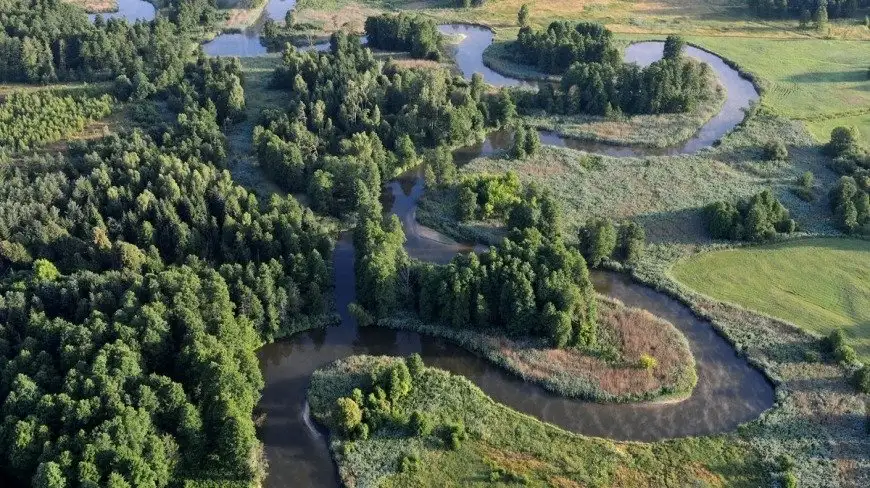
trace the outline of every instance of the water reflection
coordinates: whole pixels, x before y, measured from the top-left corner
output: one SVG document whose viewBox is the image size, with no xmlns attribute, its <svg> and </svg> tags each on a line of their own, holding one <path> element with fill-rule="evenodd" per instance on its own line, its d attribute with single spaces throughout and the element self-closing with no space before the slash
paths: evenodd
<svg viewBox="0 0 870 488">
<path fill-rule="evenodd" d="M 106 20 L 116 18 L 122 18 L 132 22 L 138 20 L 149 21 L 154 19 L 156 14 L 156 7 L 151 3 L 144 0 L 117 0 L 118 10 L 114 12 L 110 12 L 97 14 L 89 14 L 88 17 L 93 22 L 99 14 Z"/>
</svg>

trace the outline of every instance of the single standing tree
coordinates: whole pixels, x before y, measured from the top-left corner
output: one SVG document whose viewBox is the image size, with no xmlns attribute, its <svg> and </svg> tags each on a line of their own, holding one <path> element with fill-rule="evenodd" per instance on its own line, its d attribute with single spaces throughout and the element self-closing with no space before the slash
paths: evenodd
<svg viewBox="0 0 870 488">
<path fill-rule="evenodd" d="M 663 51 L 663 59 L 676 59 L 680 57 L 686 44 L 685 40 L 681 36 L 675 35 L 669 35 L 665 41 Z"/>
<path fill-rule="evenodd" d="M 523 4 L 518 12 L 518 24 L 520 27 L 524 27 L 528 26 L 528 24 L 530 13 L 530 9 L 528 4 Z"/>
</svg>

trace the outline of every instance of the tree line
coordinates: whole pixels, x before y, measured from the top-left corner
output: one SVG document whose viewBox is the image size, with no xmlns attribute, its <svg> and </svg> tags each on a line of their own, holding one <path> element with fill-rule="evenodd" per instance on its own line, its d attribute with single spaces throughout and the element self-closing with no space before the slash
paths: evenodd
<svg viewBox="0 0 870 488">
<path fill-rule="evenodd" d="M 860 136 L 856 127 L 838 127 L 832 130 L 830 139 L 824 148 L 827 153 L 834 158 L 831 164 L 832 169 L 841 174 L 841 178 L 830 191 L 831 208 L 837 225 L 847 233 L 870 234 L 870 154 L 859 144 Z"/>
<path fill-rule="evenodd" d="M 789 212 L 779 201 L 768 188 L 748 199 L 736 202 L 730 201 L 722 201 L 711 204 L 706 208 L 706 215 L 708 230 L 713 238 L 720 239 L 761 241 L 770 240 L 778 234 L 789 234 L 795 231 L 797 226 L 794 220 L 789 217 Z"/>
<path fill-rule="evenodd" d="M 786 17 L 799 18 L 806 23 L 811 20 L 823 23 L 829 18 L 846 18 L 856 16 L 859 10 L 867 8 L 870 3 L 865 0 L 747 0 L 747 6 L 760 16 L 767 18 L 782 18 Z"/>
<path fill-rule="evenodd" d="M 254 135 L 258 161 L 276 183 L 291 192 L 307 192 L 315 209 L 339 215 L 356 210 L 364 197 L 362 187 L 376 195 L 380 192 L 381 182 L 405 168 L 416 166 L 426 149 L 454 146 L 482 136 L 486 128 L 506 124 L 515 113 L 513 102 L 507 94 L 492 96 L 485 94 L 482 78 L 477 76 L 469 82 L 442 69 L 405 69 L 390 61 L 379 63 L 368 48 L 360 46 L 358 39 L 340 32 L 333 35 L 331 51 L 326 53 L 300 52 L 291 46 L 284 53 L 283 64 L 274 72 L 274 86 L 287 92 L 291 100 L 286 108 L 265 111 Z"/>
<path fill-rule="evenodd" d="M 378 49 L 409 52 L 412 57 L 420 59 L 441 60 L 442 37 L 434 21 L 421 16 L 402 13 L 392 15 L 386 14 L 368 17 L 365 22 L 365 32 L 368 45 Z"/>
<path fill-rule="evenodd" d="M 514 48 L 514 58 L 521 63 L 535 66 L 541 71 L 553 74 L 562 74 L 574 63 L 597 63 L 615 65 L 621 63 L 621 56 L 614 42 L 612 32 L 600 24 L 591 22 L 554 21 L 543 31 L 535 31 L 527 25 L 520 29 Z"/>
<path fill-rule="evenodd" d="M 233 62 L 202 57 L 182 67 L 173 83 L 152 92 L 147 99 L 161 99 L 161 110 L 170 110 L 176 120 L 91 141 L 71 142 L 68 155 L 34 155 L 0 163 L 0 304 L 0 467 L 18 481 L 44 487 L 111 487 L 222 483 L 253 484 L 264 475 L 251 414 L 263 383 L 254 351 L 263 342 L 324 320 L 332 278 L 330 259 L 333 244 L 330 229 L 291 197 L 273 196 L 265 201 L 235 183 L 224 168 L 227 151 L 221 116 L 232 119 L 244 80 Z"/>
</svg>

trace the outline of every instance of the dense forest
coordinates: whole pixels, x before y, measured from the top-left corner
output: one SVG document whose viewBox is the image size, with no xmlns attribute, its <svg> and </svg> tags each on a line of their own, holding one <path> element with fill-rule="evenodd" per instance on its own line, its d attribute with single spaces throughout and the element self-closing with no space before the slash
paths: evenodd
<svg viewBox="0 0 870 488">
<path fill-rule="evenodd" d="M 0 103 L 0 147 L 17 151 L 30 149 L 51 142 L 56 141 L 80 131 L 91 121 L 105 117 L 111 112 L 113 101 L 111 96 L 105 95 L 99 97 L 60 95 L 49 92 L 39 93 L 13 93 Z"/>
<path fill-rule="evenodd" d="M 365 32 L 368 45 L 378 49 L 409 52 L 413 58 L 436 60 L 441 58 L 442 37 L 434 21 L 417 15 L 410 15 L 402 13 L 394 15 L 385 14 L 368 17 L 365 23 Z"/>
<path fill-rule="evenodd" d="M 685 42 L 679 36 L 669 36 L 665 43 L 663 58 L 643 68 L 633 63 L 624 63 L 618 60 L 619 55 L 610 43 L 611 34 L 600 25 L 581 23 L 586 36 L 575 35 L 578 44 L 563 43 L 554 48 L 546 42 L 539 41 L 545 48 L 530 48 L 531 50 L 544 49 L 549 59 L 561 59 L 569 64 L 566 69 L 555 70 L 563 74 L 559 85 L 543 84 L 537 92 L 514 90 L 514 96 L 521 111 L 543 110 L 549 113 L 570 114 L 581 113 L 599 115 L 676 113 L 691 111 L 702 101 L 713 96 L 714 76 L 708 65 L 685 58 L 682 53 Z M 608 53 L 602 61 L 602 51 L 606 53 L 615 52 L 615 59 Z M 526 59 L 537 59 L 524 51 Z M 518 40 L 521 45 L 531 42 Z M 558 62 L 560 68 L 565 64 Z"/>
<path fill-rule="evenodd" d="M 292 198 L 273 196 L 266 202 L 234 183 L 224 167 L 227 149 L 221 126 L 239 118 L 244 105 L 244 80 L 237 61 L 189 57 L 184 43 L 146 49 L 164 49 L 171 71 L 157 71 L 158 59 L 147 67 L 124 52 L 117 53 L 133 71 L 122 70 L 114 85 L 119 98 L 133 98 L 146 105 L 159 98 L 160 110 L 172 116 L 143 131 L 137 129 L 89 142 L 72 142 L 67 155 L 17 155 L 0 162 L 0 312 L 0 467 L 20 482 L 37 486 L 166 486 L 172 483 L 208 486 L 217 481 L 251 483 L 264 475 L 251 414 L 263 383 L 254 351 L 262 342 L 329 319 L 331 231 Z M 117 28 L 125 44 L 156 41 L 161 29 L 175 30 L 172 23 L 160 21 L 132 26 L 112 22 L 85 35 L 98 37 Z M 37 119 L 32 134 L 47 134 L 56 129 L 51 120 Z M 78 75 L 88 71 L 81 65 L 55 71 Z M 17 108 L 17 96 L 6 101 Z"/>
<path fill-rule="evenodd" d="M 520 29 L 515 46 L 515 56 L 519 62 L 536 66 L 545 73 L 560 74 L 575 63 L 599 63 L 613 65 L 619 64 L 621 60 L 619 51 L 614 44 L 612 32 L 600 24 L 589 22 L 572 23 L 567 21 L 553 21 L 545 31 L 536 32 L 530 26 L 525 26 Z"/>
<path fill-rule="evenodd" d="M 307 191 L 315 209 L 339 215 L 357 209 L 362 198 L 362 186 L 375 195 L 379 193 L 382 182 L 402 169 L 418 164 L 424 149 L 456 145 L 480 136 L 487 127 L 505 124 L 515 111 L 512 100 L 506 95 L 494 97 L 485 95 L 482 81 L 478 76 L 469 82 L 442 69 L 405 69 L 391 62 L 379 63 L 368 48 L 360 46 L 357 38 L 338 33 L 332 37 L 332 49 L 329 53 L 300 52 L 291 47 L 284 53 L 283 65 L 274 74 L 274 85 L 288 92 L 292 100 L 287 108 L 264 111 L 260 126 L 255 129 L 255 144 L 259 162 L 278 184 L 289 191 Z"/>
<path fill-rule="evenodd" d="M 58 0 L 2 0 L 4 4 L 0 11 L 0 81 L 46 83 L 61 80 L 110 80 L 122 74 L 132 79 L 137 76 L 144 76 L 161 90 L 174 83 L 181 74 L 188 51 L 184 48 L 190 44 L 178 25 L 161 16 L 155 21 L 129 24 L 123 19 L 98 20 L 92 24 L 82 10 L 70 6 Z M 204 15 L 191 12 L 177 15 L 178 21 L 193 22 Z M 196 2 L 174 2 L 185 11 Z"/>
<path fill-rule="evenodd" d="M 516 231 L 498 247 L 494 247 L 479 256 L 473 253 L 456 257 L 448 266 L 423 265 L 418 268 L 419 292 L 416 306 L 422 318 L 429 321 L 445 323 L 455 327 L 488 328 L 499 329 L 510 335 L 537 335 L 549 338 L 555 347 L 570 345 L 593 347 L 596 341 L 596 306 L 594 293 L 585 261 L 577 250 L 567 247 L 558 235 L 547 237 L 533 227 Z"/>
</svg>

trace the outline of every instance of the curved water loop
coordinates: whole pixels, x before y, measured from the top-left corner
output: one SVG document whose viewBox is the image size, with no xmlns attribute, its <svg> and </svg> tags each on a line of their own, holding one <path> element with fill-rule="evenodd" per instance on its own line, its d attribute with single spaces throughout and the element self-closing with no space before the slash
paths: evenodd
<svg viewBox="0 0 870 488">
<path fill-rule="evenodd" d="M 726 93 L 726 99 L 719 113 L 706 122 L 692 137 L 680 144 L 668 148 L 630 147 L 564 137 L 550 131 L 539 131 L 544 144 L 621 157 L 638 157 L 694 153 L 710 146 L 737 126 L 744 119 L 745 111 L 760 97 L 752 82 L 740 76 L 739 72 L 732 68 L 720 56 L 689 45 L 685 50 L 685 54 L 708 64 L 713 70 Z M 451 24 L 439 26 L 440 33 L 460 37 L 459 42 L 453 45 L 453 54 L 457 67 L 468 80 L 475 73 L 481 73 L 485 82 L 495 86 L 519 86 L 534 87 L 537 83 L 510 78 L 487 67 L 483 61 L 483 52 L 493 43 L 494 34 L 489 28 L 468 24 Z M 663 42 L 656 41 L 632 43 L 625 50 L 625 60 L 644 66 L 662 58 Z M 489 137 L 496 149 L 503 150 L 510 146 L 510 138 L 496 132 Z"/>
</svg>

